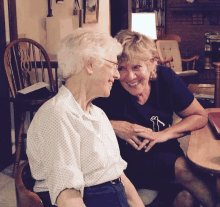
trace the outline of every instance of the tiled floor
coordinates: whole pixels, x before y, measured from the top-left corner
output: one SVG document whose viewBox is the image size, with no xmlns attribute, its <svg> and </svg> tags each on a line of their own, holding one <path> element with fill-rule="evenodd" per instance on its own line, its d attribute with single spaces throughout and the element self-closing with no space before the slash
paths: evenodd
<svg viewBox="0 0 220 207">
<path fill-rule="evenodd" d="M 16 198 L 15 189 L 14 180 L 12 177 L 13 168 L 12 165 L 10 166 L 4 170 L 0 172 L 0 207 L 16 207 Z"/>
</svg>

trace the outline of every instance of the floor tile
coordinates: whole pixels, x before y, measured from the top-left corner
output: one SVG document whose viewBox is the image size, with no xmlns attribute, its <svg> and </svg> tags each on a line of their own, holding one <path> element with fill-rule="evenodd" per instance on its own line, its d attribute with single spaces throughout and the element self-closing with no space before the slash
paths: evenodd
<svg viewBox="0 0 220 207">
<path fill-rule="evenodd" d="M 9 181 L 11 179 L 13 179 L 11 177 L 1 172 L 0 173 L 0 189 L 1 189 L 3 185 Z"/>
<path fill-rule="evenodd" d="M 1 200 L 0 202 L 0 207 L 18 207 L 15 205 L 13 205 L 5 203 L 1 203 Z"/>
<path fill-rule="evenodd" d="M 6 184 L 5 182 L 4 188 L 1 188 L 0 193 L 0 206 L 2 207 L 2 203 L 6 205 L 4 206 L 11 207 L 16 207 L 16 197 L 15 188 L 14 179 L 11 178 Z"/>
<path fill-rule="evenodd" d="M 7 168 L 0 172 L 10 177 L 12 177 L 13 173 L 13 164 L 7 167 Z"/>
</svg>

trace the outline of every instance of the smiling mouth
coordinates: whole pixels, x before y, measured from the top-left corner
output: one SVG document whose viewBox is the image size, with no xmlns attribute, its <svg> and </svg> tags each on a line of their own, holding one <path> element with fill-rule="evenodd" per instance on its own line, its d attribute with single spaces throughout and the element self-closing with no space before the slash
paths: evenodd
<svg viewBox="0 0 220 207">
<path fill-rule="evenodd" d="M 127 81 L 128 86 L 133 87 L 137 86 L 141 81 L 140 79 L 140 81 L 133 83 L 128 83 Z"/>
<path fill-rule="evenodd" d="M 112 87 L 113 86 L 113 82 L 111 81 L 109 81 L 110 86 Z"/>
</svg>

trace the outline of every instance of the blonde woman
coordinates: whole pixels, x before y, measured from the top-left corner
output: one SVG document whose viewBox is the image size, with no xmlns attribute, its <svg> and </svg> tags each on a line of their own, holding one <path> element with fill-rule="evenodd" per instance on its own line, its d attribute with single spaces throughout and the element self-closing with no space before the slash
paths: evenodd
<svg viewBox="0 0 220 207">
<path fill-rule="evenodd" d="M 128 167 L 125 172 L 128 177 L 136 188 L 143 188 L 159 190 L 168 186 L 168 183 L 177 183 L 193 195 L 203 206 L 214 207 L 214 199 L 209 185 L 194 174 L 190 168 L 177 139 L 193 131 L 201 128 L 205 126 L 207 122 L 207 115 L 205 111 L 177 75 L 169 68 L 157 65 L 158 57 L 154 41 L 146 36 L 138 33 L 127 30 L 122 30 L 116 35 L 116 39 L 123 45 L 123 53 L 118 57 L 120 78 L 119 82 L 114 85 L 110 98 L 103 100 L 99 100 L 94 103 L 103 108 L 111 122 L 118 139 L 122 157 L 127 161 Z M 179 115 L 182 119 L 179 123 L 172 125 L 174 112 Z M 194 206 L 189 202 L 183 206 Z M 167 194 L 171 191 L 167 188 Z"/>
</svg>

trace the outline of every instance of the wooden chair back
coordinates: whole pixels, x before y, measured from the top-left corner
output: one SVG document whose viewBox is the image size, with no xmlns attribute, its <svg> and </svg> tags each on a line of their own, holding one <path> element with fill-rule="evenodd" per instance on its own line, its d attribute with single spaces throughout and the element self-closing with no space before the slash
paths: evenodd
<svg viewBox="0 0 220 207">
<path fill-rule="evenodd" d="M 174 40 L 158 40 L 156 43 L 160 59 L 163 61 L 164 61 L 171 58 L 172 56 L 173 60 L 170 62 L 166 63 L 166 67 L 167 66 L 171 68 L 176 72 L 182 72 L 182 65 L 181 56 L 178 44 L 178 42 Z"/>
<path fill-rule="evenodd" d="M 35 181 L 32 177 L 31 174 L 29 163 L 30 162 L 26 161 L 25 162 L 20 165 L 19 164 L 18 170 L 15 176 L 15 185 L 16 189 L 17 205 L 19 207 L 43 207 L 43 205 L 42 201 L 38 195 L 34 192 L 33 193 L 33 188 Z"/>
<path fill-rule="evenodd" d="M 51 67 L 50 60 L 46 51 L 40 44 L 33 40 L 26 38 L 21 38 L 13 41 L 8 45 L 5 51 L 4 58 L 4 62 L 6 73 L 8 80 L 10 88 L 11 93 L 13 98 L 16 98 L 18 91 L 36 83 L 41 82 L 45 82 L 49 84 L 50 89 L 51 93 L 56 91 L 55 84 L 53 76 Z"/>
<path fill-rule="evenodd" d="M 195 64 L 197 59 L 198 61 L 199 57 L 197 55 L 191 58 L 187 59 L 183 59 L 181 58 L 181 54 L 179 48 L 178 42 L 175 40 L 157 40 L 156 43 L 157 48 L 160 60 L 159 62 L 164 63 L 166 63 L 164 65 L 171 68 L 172 70 L 176 72 L 177 75 L 182 76 L 190 76 L 197 75 L 199 71 L 195 70 Z M 182 63 L 185 62 L 187 67 L 183 70 L 183 66 Z"/>
<path fill-rule="evenodd" d="M 158 37 L 158 40 L 176 40 L 178 43 L 181 42 L 181 37 L 179 35 L 173 34 L 168 34 L 160 37 Z"/>
</svg>

